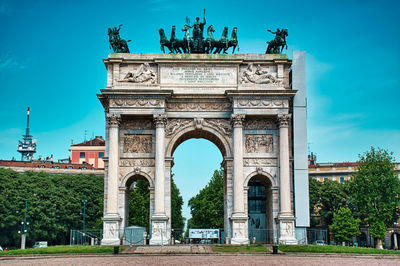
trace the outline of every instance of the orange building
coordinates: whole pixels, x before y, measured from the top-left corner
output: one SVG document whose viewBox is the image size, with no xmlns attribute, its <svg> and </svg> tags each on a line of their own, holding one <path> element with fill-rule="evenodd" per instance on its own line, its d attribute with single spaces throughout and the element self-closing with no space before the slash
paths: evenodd
<svg viewBox="0 0 400 266">
<path fill-rule="evenodd" d="M 86 163 L 93 166 L 96 169 L 104 169 L 104 163 L 103 158 L 105 155 L 105 140 L 100 136 L 96 136 L 95 138 L 85 142 L 71 145 L 70 149 L 69 149 L 71 153 L 70 156 L 71 163 L 75 164 L 79 164 Z"/>
</svg>

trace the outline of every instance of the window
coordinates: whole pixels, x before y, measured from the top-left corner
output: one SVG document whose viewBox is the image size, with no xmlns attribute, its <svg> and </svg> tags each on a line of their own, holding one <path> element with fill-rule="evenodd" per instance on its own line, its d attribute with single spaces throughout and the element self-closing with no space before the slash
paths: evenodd
<svg viewBox="0 0 400 266">
<path fill-rule="evenodd" d="M 58 166 L 54 166 L 55 169 L 60 169 L 60 167 Z"/>
<path fill-rule="evenodd" d="M 345 177 L 340 177 L 340 183 L 344 183 L 345 179 Z"/>
<path fill-rule="evenodd" d="M 84 167 L 81 167 L 82 170 L 86 170 L 88 168 Z"/>
<path fill-rule="evenodd" d="M 80 152 L 80 158 L 85 158 L 85 152 Z"/>
<path fill-rule="evenodd" d="M 98 156 L 99 158 L 103 158 L 104 156 L 104 152 L 99 152 Z"/>
</svg>

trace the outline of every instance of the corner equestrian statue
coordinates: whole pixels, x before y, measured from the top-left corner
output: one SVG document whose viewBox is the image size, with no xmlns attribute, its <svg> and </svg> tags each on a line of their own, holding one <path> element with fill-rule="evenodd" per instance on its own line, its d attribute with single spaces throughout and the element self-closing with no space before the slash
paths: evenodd
<svg viewBox="0 0 400 266">
<path fill-rule="evenodd" d="M 166 37 L 163 28 L 159 29 L 161 50 L 164 54 L 165 52 L 164 46 L 170 50 L 170 53 L 195 53 L 197 54 L 202 53 L 211 54 L 222 53 L 226 54 L 228 49 L 231 47 L 233 48 L 233 54 L 238 45 L 237 34 L 237 29 L 235 26 L 232 31 L 231 39 L 228 39 L 228 27 L 224 27 L 222 35 L 220 39 L 214 39 L 213 34 L 215 31 L 212 25 L 207 28 L 207 38 L 203 38 L 203 33 L 206 22 L 205 14 L 205 10 L 204 8 L 203 20 L 201 23 L 199 17 L 196 17 L 196 21 L 191 25 L 189 18 L 186 16 L 186 23 L 182 29 L 184 33 L 184 39 L 179 39 L 175 37 L 176 26 L 172 26 L 171 37 L 170 41 Z M 190 29 L 192 29 L 192 38 L 190 35 Z"/>
<path fill-rule="evenodd" d="M 110 45 L 114 52 L 115 53 L 130 53 L 129 48 L 127 44 L 127 42 L 130 42 L 130 40 L 126 41 L 126 40 L 120 38 L 119 32 L 121 28 L 122 24 L 117 27 L 112 28 L 108 28 L 109 41 Z"/>
<path fill-rule="evenodd" d="M 268 46 L 266 52 L 266 54 L 281 54 L 284 48 L 288 49 L 287 48 L 286 38 L 288 35 L 288 31 L 289 30 L 285 29 L 280 30 L 279 28 L 275 31 L 277 32 L 272 32 L 272 31 L 268 29 L 267 31 L 273 34 L 275 34 L 275 36 L 274 40 L 267 42 Z"/>
</svg>

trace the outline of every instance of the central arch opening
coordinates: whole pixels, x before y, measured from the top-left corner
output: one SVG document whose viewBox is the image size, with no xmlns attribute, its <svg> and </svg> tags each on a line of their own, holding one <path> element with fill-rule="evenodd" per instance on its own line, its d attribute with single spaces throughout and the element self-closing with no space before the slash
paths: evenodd
<svg viewBox="0 0 400 266">
<path fill-rule="evenodd" d="M 272 203 L 272 186 L 271 182 L 267 176 L 261 175 L 256 175 L 248 181 L 248 214 L 249 220 L 248 225 L 249 235 L 250 239 L 254 242 L 268 243 L 269 244 L 273 243 L 273 226 Z"/>
<path fill-rule="evenodd" d="M 214 135 L 209 132 L 198 130 L 188 132 L 177 138 L 173 145 L 172 152 L 174 164 L 171 170 L 175 184 L 180 190 L 184 203 L 182 210 L 183 215 L 186 219 L 185 236 L 188 237 L 188 228 L 219 229 L 223 233 L 224 225 L 224 186 L 225 177 L 221 165 L 226 149 L 223 142 Z M 203 240 L 197 239 L 203 243 L 219 242 L 219 239 Z M 202 221 L 199 217 L 198 212 L 204 213 Z M 211 197 L 200 204 L 202 198 Z M 191 210 L 195 212 L 195 217 L 192 217 Z M 211 215 L 207 212 L 217 212 Z"/>
</svg>

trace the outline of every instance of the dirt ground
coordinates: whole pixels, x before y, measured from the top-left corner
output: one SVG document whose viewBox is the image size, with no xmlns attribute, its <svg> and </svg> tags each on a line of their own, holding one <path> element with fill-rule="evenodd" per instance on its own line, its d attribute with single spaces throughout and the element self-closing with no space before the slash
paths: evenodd
<svg viewBox="0 0 400 266">
<path fill-rule="evenodd" d="M 1 258 L 0 265 L 109 265 L 200 265 L 227 265 L 231 266 L 238 265 L 326 265 L 361 265 L 365 266 L 374 265 L 400 265 L 400 258 L 392 257 L 381 258 L 372 256 L 362 256 L 358 257 L 354 256 L 343 257 L 337 256 L 321 256 L 267 255 L 236 255 L 226 256 L 204 255 L 194 256 L 180 255 L 158 256 L 135 256 L 129 255 L 107 256 L 81 256 L 46 257 L 5 258 Z"/>
</svg>

